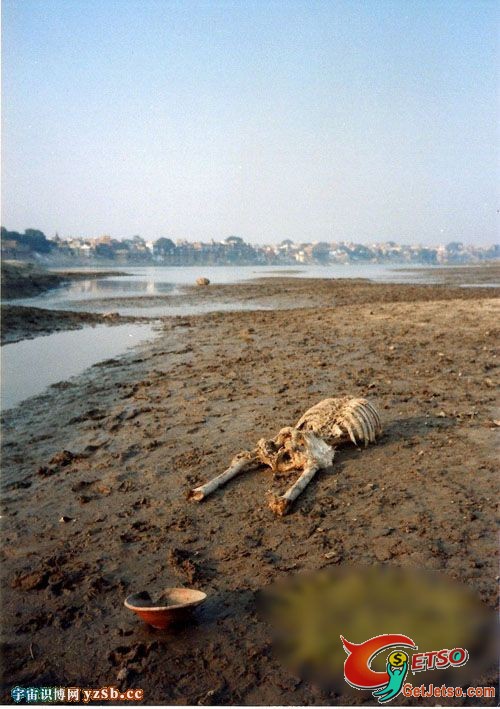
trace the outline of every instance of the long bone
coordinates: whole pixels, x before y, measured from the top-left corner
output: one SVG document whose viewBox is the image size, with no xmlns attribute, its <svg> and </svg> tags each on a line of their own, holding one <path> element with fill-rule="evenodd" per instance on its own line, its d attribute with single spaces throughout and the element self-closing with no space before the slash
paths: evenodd
<svg viewBox="0 0 500 709">
<path fill-rule="evenodd" d="M 289 489 L 281 496 L 273 496 L 269 504 L 274 513 L 282 516 L 286 514 L 294 500 L 298 497 L 319 470 L 329 467 L 333 461 L 335 446 L 351 441 L 356 445 L 363 442 L 365 447 L 379 436 L 382 430 L 379 415 L 374 406 L 365 399 L 344 397 L 326 399 L 313 406 L 300 418 L 295 427 L 284 427 L 273 440 L 260 439 L 254 451 L 244 451 L 233 458 L 230 467 L 207 483 L 189 491 L 187 498 L 199 502 L 238 474 L 260 463 L 267 464 L 275 474 L 287 473 L 293 470 L 302 470 L 301 475 Z"/>
<path fill-rule="evenodd" d="M 268 464 L 275 473 L 281 470 L 303 469 L 302 473 L 292 486 L 281 496 L 272 496 L 269 505 L 272 511 L 279 516 L 283 516 L 287 513 L 293 502 L 303 491 L 319 470 L 327 468 L 332 464 L 335 452 L 333 448 L 312 432 L 300 431 L 295 428 L 282 429 L 275 440 L 283 447 L 277 457 L 289 457 L 290 462 L 284 464 L 267 457 L 263 450 L 269 442 L 263 439 L 258 443 L 259 459 Z M 280 453 L 284 449 L 285 453 Z"/>
<path fill-rule="evenodd" d="M 236 455 L 231 462 L 230 466 L 223 472 L 205 484 L 189 491 L 187 499 L 199 502 L 237 475 L 253 466 L 258 460 L 252 452 L 243 452 Z"/>
</svg>

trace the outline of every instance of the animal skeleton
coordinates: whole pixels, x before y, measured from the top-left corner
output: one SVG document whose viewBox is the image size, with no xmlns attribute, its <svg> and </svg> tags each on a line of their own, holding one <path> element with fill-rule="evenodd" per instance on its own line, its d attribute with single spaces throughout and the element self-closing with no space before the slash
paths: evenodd
<svg viewBox="0 0 500 709">
<path fill-rule="evenodd" d="M 273 440 L 260 439 L 254 451 L 244 451 L 237 454 L 233 459 L 228 469 L 205 484 L 190 490 L 187 498 L 199 502 L 228 481 L 243 471 L 260 464 L 266 464 L 276 474 L 285 474 L 293 470 L 303 470 L 302 474 L 282 496 L 273 496 L 270 502 L 270 508 L 277 514 L 281 516 L 285 515 L 293 502 L 305 488 L 319 470 L 329 467 L 333 461 L 336 446 L 350 440 L 356 445 L 363 442 L 365 447 L 370 443 L 375 441 L 382 431 L 379 415 L 375 407 L 367 399 L 343 397 L 325 399 L 306 411 L 294 427 L 284 427 Z"/>
</svg>

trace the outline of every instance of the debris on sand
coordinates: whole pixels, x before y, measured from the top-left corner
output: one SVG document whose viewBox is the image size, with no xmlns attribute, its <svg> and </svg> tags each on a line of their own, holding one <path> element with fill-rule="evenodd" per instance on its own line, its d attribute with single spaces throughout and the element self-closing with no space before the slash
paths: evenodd
<svg viewBox="0 0 500 709">
<path fill-rule="evenodd" d="M 206 599 L 206 594 L 196 589 L 180 588 L 167 588 L 160 594 L 152 598 L 148 591 L 142 591 L 128 596 L 124 602 L 125 607 L 132 611 L 146 623 L 157 629 L 164 629 L 177 623 L 187 621 L 191 616 L 191 611 Z"/>
</svg>

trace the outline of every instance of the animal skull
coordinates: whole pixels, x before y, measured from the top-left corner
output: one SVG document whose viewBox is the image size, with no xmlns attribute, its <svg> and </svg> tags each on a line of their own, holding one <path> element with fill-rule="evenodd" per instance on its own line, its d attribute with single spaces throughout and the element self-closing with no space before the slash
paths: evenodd
<svg viewBox="0 0 500 709">
<path fill-rule="evenodd" d="M 270 502 L 271 510 L 281 516 L 285 515 L 294 501 L 312 479 L 318 470 L 326 468 L 332 464 L 336 446 L 351 440 L 355 445 L 363 442 L 365 447 L 376 439 L 382 430 L 379 415 L 374 406 L 365 399 L 344 397 L 325 399 L 306 411 L 294 427 L 283 428 L 273 440 L 260 439 L 254 450 L 241 452 L 232 461 L 230 467 L 221 474 L 204 485 L 195 488 L 188 493 L 188 499 L 199 502 L 239 473 L 261 464 L 268 465 L 276 476 L 286 474 L 293 470 L 303 470 L 302 474 L 282 496 L 274 496 Z"/>
</svg>

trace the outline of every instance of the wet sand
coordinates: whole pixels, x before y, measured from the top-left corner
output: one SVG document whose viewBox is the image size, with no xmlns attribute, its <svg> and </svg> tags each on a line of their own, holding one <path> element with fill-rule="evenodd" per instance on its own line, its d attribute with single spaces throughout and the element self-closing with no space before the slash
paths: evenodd
<svg viewBox="0 0 500 709">
<path fill-rule="evenodd" d="M 500 282 L 500 263 L 496 261 L 478 264 L 459 266 L 452 266 L 428 269 L 426 267 L 410 269 L 412 274 L 421 274 L 422 278 L 436 282 L 444 283 L 450 285 L 469 284 L 498 285 Z M 408 272 L 407 269 L 401 268 L 397 271 L 404 272 Z"/>
<path fill-rule="evenodd" d="M 381 564 L 436 570 L 467 585 L 488 608 L 497 604 L 497 566 L 494 510 L 498 489 L 493 449 L 496 425 L 498 289 L 463 289 L 444 286 L 397 286 L 366 283 L 263 279 L 260 283 L 213 287 L 232 299 L 280 293 L 285 310 L 224 313 L 163 319 L 163 332 L 151 343 L 94 367 L 72 381 L 56 386 L 4 415 L 2 572 L 4 701 L 12 685 L 143 687 L 147 704 L 303 704 L 374 703 L 369 693 L 327 692 L 281 666 L 270 649 L 269 630 L 256 611 L 256 594 L 270 583 L 293 573 L 332 565 Z M 369 396 L 382 413 L 385 432 L 379 443 L 362 450 L 348 446 L 338 451 L 332 468 L 320 473 L 304 492 L 287 518 L 275 518 L 267 506 L 267 490 L 282 491 L 290 484 L 262 469 L 245 475 L 198 506 L 185 500 L 187 489 L 223 471 L 235 453 L 295 422 L 303 411 L 326 396 Z M 200 588 L 210 595 L 194 626 L 163 632 L 150 629 L 122 606 L 126 595 L 147 588 L 153 591 L 178 584 Z M 495 671 L 481 677 L 481 684 L 494 684 Z M 426 705 L 426 700 L 410 700 L 409 704 Z M 470 701 L 445 700 L 451 706 Z"/>
<path fill-rule="evenodd" d="M 179 292 L 174 294 L 159 294 L 143 296 L 123 296 L 92 299 L 92 308 L 119 310 L 123 308 L 135 308 L 143 310 L 146 316 L 148 308 L 191 306 L 191 307 L 212 305 L 215 311 L 220 304 L 235 304 L 235 310 L 240 303 L 245 306 L 252 305 L 256 308 L 275 309 L 286 309 L 324 307 L 335 307 L 376 302 L 415 302 L 439 300 L 474 299 L 492 296 L 491 290 L 479 287 L 466 289 L 444 285 L 379 284 L 366 279 L 319 279 L 274 277 L 257 278 L 236 284 L 211 284 L 207 287 L 189 286 L 179 287 Z M 73 301 L 76 307 L 88 307 L 88 300 Z"/>
</svg>

